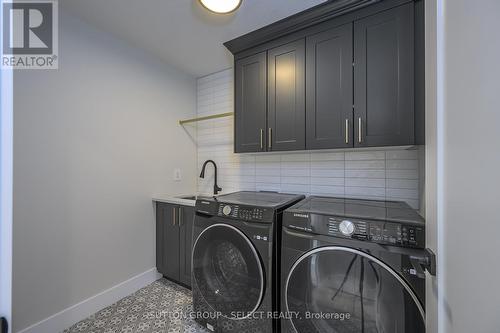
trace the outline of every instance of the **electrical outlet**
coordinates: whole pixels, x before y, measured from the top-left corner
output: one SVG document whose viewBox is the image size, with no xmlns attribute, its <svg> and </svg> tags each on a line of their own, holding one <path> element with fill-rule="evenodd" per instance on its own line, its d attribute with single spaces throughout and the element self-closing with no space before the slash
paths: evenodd
<svg viewBox="0 0 500 333">
<path fill-rule="evenodd" d="M 174 181 L 179 182 L 182 180 L 182 173 L 180 168 L 175 168 L 174 170 L 173 179 Z"/>
</svg>

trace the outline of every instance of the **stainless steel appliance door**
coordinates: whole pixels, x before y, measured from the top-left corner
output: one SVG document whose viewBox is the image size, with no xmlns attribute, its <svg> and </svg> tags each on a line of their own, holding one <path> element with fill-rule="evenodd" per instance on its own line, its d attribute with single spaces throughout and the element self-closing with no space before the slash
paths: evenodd
<svg viewBox="0 0 500 333">
<path fill-rule="evenodd" d="M 385 263 L 369 254 L 353 248 L 338 246 L 324 246 L 308 251 L 295 262 L 287 276 L 285 290 L 285 307 L 292 315 L 290 320 L 296 332 L 319 333 L 417 333 L 425 332 L 425 315 L 423 307 L 416 295 L 405 280 Z"/>
<path fill-rule="evenodd" d="M 246 235 L 236 227 L 222 223 L 216 223 L 204 229 L 196 239 L 193 249 L 193 260 L 192 265 L 194 281 L 203 298 L 210 307 L 224 317 L 232 319 L 243 319 L 249 317 L 259 306 L 263 298 L 265 285 L 263 265 L 255 247 Z"/>
</svg>

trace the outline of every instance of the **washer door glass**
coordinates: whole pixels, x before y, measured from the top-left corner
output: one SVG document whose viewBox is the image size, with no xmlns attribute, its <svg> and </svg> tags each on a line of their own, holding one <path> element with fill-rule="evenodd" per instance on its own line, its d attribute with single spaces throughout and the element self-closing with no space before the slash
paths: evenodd
<svg viewBox="0 0 500 333">
<path fill-rule="evenodd" d="M 293 265 L 286 282 L 286 308 L 290 313 L 293 326 L 297 332 L 346 333 L 410 333 L 425 332 L 425 316 L 423 308 L 417 297 L 405 280 L 387 265 L 373 256 L 352 248 L 331 246 L 318 248 L 303 255 Z"/>
<path fill-rule="evenodd" d="M 264 293 L 264 279 L 263 268 L 258 254 L 253 244 L 240 230 L 232 226 L 224 224 L 214 224 L 204 230 L 199 236 L 195 243 L 193 250 L 193 275 L 196 285 L 204 299 L 211 308 L 225 317 L 233 319 L 237 316 L 241 319 L 250 315 L 259 307 Z"/>
</svg>

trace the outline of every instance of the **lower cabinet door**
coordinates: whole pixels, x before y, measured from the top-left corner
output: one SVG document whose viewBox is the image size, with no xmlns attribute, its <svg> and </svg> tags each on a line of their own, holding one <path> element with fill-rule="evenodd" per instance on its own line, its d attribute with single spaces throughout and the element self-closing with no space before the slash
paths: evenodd
<svg viewBox="0 0 500 333">
<path fill-rule="evenodd" d="M 176 205 L 158 203 L 157 210 L 157 265 L 158 271 L 166 277 L 176 281 L 180 280 L 179 268 L 180 260 L 180 229 L 178 225 L 180 207 Z"/>
<path fill-rule="evenodd" d="M 179 255 L 180 264 L 179 268 L 180 274 L 180 282 L 190 287 L 191 287 L 191 266 L 192 244 L 193 221 L 194 217 L 194 207 L 189 207 L 185 206 L 180 208 L 179 222 L 180 226 L 179 228 L 180 234 L 180 257 Z"/>
</svg>

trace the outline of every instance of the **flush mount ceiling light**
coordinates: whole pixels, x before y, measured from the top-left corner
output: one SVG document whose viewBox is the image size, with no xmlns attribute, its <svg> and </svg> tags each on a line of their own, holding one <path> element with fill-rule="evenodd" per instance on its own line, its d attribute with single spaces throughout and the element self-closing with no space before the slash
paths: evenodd
<svg viewBox="0 0 500 333">
<path fill-rule="evenodd" d="M 199 1 L 202 5 L 204 7 L 210 11 L 216 13 L 220 14 L 224 14 L 233 12 L 238 9 L 241 4 L 242 0 L 199 0 Z"/>
</svg>

